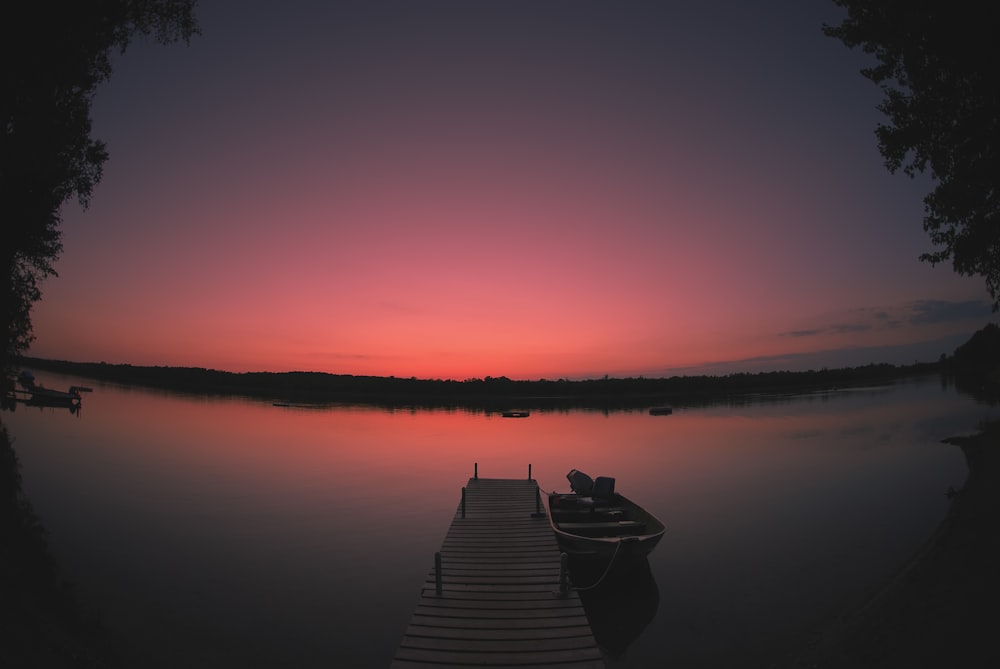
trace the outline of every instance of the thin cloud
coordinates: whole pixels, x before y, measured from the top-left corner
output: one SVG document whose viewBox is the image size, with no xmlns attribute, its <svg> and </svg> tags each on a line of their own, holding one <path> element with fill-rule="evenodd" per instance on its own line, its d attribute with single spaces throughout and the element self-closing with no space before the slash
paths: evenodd
<svg viewBox="0 0 1000 669">
<path fill-rule="evenodd" d="M 827 331 L 824 329 L 820 328 L 818 329 L 813 329 L 792 331 L 781 333 L 777 336 L 784 337 L 790 337 L 795 338 L 817 336 Z"/>
<path fill-rule="evenodd" d="M 971 320 L 980 320 L 991 317 L 991 309 L 985 301 L 973 300 L 959 302 L 943 300 L 918 300 L 907 305 L 912 312 L 908 321 L 912 324 L 932 324 L 954 322 L 961 322 Z"/>
<path fill-rule="evenodd" d="M 863 332 L 872 330 L 873 326 L 868 323 L 847 323 L 843 324 L 838 324 L 831 327 L 832 331 L 839 334 L 857 332 Z"/>
<path fill-rule="evenodd" d="M 988 320 L 992 314 L 990 306 L 987 302 L 979 300 L 956 301 L 946 300 L 926 299 L 913 301 L 895 308 L 860 308 L 852 310 L 845 316 L 842 312 L 838 318 L 843 320 L 833 321 L 818 327 L 780 332 L 778 337 L 801 338 L 829 335 L 860 333 L 898 329 L 905 326 L 918 326 Z"/>
<path fill-rule="evenodd" d="M 677 375 L 722 375 L 736 373 L 750 373 L 776 371 L 801 371 L 861 366 L 871 364 L 882 364 L 905 365 L 920 362 L 935 362 L 942 354 L 949 355 L 960 345 L 968 341 L 968 334 L 957 334 L 938 338 L 897 345 L 851 346 L 815 351 L 751 357 L 737 360 L 709 361 L 699 365 L 663 370 L 664 376 Z"/>
</svg>

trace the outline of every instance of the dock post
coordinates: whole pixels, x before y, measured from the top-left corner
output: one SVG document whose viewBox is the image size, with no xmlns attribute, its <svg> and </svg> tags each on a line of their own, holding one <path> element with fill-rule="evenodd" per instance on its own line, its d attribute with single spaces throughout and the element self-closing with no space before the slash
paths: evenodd
<svg viewBox="0 0 1000 669">
<path fill-rule="evenodd" d="M 536 482 L 535 489 L 535 512 L 531 514 L 531 518 L 544 518 L 545 516 L 541 509 L 540 492 L 540 488 Z"/>
<path fill-rule="evenodd" d="M 478 462 L 474 463 L 474 480 L 478 480 Z"/>
<path fill-rule="evenodd" d="M 436 592 L 437 595 L 441 595 L 443 591 L 441 561 L 441 553 L 439 551 L 435 553 L 435 570 Z"/>
<path fill-rule="evenodd" d="M 559 597 L 564 597 L 568 596 L 570 589 L 568 569 L 568 556 L 564 551 L 560 555 Z"/>
<path fill-rule="evenodd" d="M 462 488 L 461 509 L 461 517 L 464 519 L 466 516 L 466 488 L 464 487 Z"/>
<path fill-rule="evenodd" d="M 529 463 L 528 468 L 528 480 L 531 480 L 532 476 L 532 467 L 531 463 Z"/>
</svg>

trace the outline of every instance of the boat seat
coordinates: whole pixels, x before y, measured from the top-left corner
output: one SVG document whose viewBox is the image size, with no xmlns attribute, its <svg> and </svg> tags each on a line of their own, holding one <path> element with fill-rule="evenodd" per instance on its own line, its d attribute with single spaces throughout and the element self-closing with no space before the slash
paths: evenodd
<svg viewBox="0 0 1000 669">
<path fill-rule="evenodd" d="M 594 507 L 595 501 L 591 496 L 583 496 L 572 493 L 564 495 L 554 493 L 552 496 L 552 506 L 564 509 L 589 509 Z"/>
<path fill-rule="evenodd" d="M 557 523 L 558 528 L 566 532 L 581 536 L 600 537 L 633 536 L 643 534 L 646 530 L 645 522 L 633 521 L 606 522 Z"/>
<path fill-rule="evenodd" d="M 606 516 L 611 517 L 624 514 L 626 510 L 624 507 L 602 506 L 579 506 L 575 507 L 552 507 L 552 515 L 557 517 L 561 516 L 566 517 L 602 517 Z"/>
<path fill-rule="evenodd" d="M 562 522 L 558 524 L 560 529 L 568 531 L 572 531 L 588 529 L 613 530 L 627 530 L 640 528 L 640 531 L 645 529 L 645 523 L 639 521 L 623 520 L 621 521 L 587 522 Z"/>
</svg>

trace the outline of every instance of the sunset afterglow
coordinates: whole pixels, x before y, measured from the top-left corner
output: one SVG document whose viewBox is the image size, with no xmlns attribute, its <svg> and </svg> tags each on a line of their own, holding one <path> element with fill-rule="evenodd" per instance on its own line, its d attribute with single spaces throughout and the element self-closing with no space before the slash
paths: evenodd
<svg viewBox="0 0 1000 669">
<path fill-rule="evenodd" d="M 888 174 L 873 137 L 880 93 L 857 72 L 867 61 L 821 33 L 822 24 L 840 19 L 834 4 L 788 2 L 759 9 L 731 1 L 679 8 L 672 3 L 297 3 L 248 8 L 244 3 L 204 2 L 197 12 L 204 32 L 187 47 L 137 43 L 116 63 L 115 74 L 94 99 L 94 129 L 112 154 L 89 208 L 64 210 L 64 252 L 33 316 L 37 339 L 28 354 L 56 359 L 270 371 L 304 370 L 421 378 L 509 377 L 522 379 L 717 373 L 936 360 L 991 319 L 982 283 L 917 261 L 929 245 L 921 226 L 925 182 Z"/>
</svg>

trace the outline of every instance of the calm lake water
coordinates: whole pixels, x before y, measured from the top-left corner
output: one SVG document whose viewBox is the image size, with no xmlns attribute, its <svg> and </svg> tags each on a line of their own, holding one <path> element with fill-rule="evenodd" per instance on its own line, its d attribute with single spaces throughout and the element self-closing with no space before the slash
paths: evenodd
<svg viewBox="0 0 1000 669">
<path fill-rule="evenodd" d="M 758 399 L 741 406 L 676 407 L 673 416 L 653 417 L 644 412 L 534 411 L 524 420 L 462 410 L 302 409 L 240 399 L 208 399 L 124 388 L 42 373 L 38 380 L 57 389 L 77 384 L 93 387 L 80 413 L 23 406 L 2 415 L 22 462 L 25 489 L 48 530 L 56 559 L 87 605 L 100 610 L 128 667 L 388 667 L 475 462 L 482 477 L 519 478 L 531 471 L 543 490 L 566 490 L 569 469 L 616 477 L 618 489 L 660 516 L 668 533 L 649 560 L 650 575 L 642 593 L 629 595 L 616 617 L 633 625 L 623 641 L 608 646 L 611 667 L 707 666 L 768 655 L 797 633 L 859 599 L 890 575 L 929 535 L 947 510 L 946 488 L 963 484 L 968 469 L 960 448 L 940 443 L 946 437 L 969 433 L 996 412 L 930 378 L 881 388 Z"/>
</svg>

